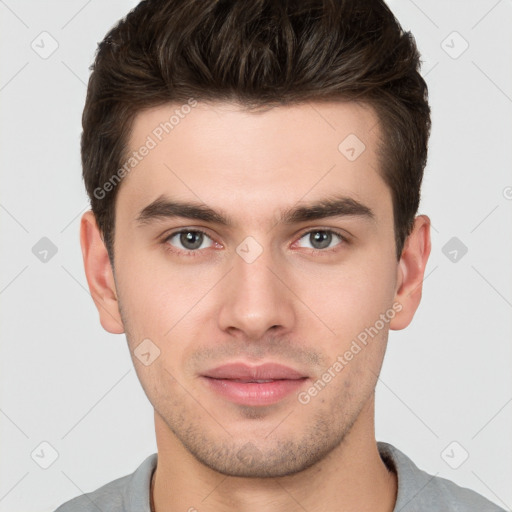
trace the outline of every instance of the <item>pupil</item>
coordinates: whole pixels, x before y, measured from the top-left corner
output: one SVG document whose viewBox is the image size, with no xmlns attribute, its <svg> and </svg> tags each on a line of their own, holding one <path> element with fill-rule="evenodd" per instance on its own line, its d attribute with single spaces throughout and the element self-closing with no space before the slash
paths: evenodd
<svg viewBox="0 0 512 512">
<path fill-rule="evenodd" d="M 202 239 L 203 235 L 199 232 L 195 232 L 191 231 L 191 232 L 182 233 L 180 236 L 180 241 L 185 248 L 192 249 L 196 249 L 200 247 L 202 243 Z"/>
<path fill-rule="evenodd" d="M 332 238 L 332 234 L 325 231 L 318 231 L 310 235 L 312 244 L 314 248 L 321 249 L 325 248 L 329 246 Z"/>
</svg>

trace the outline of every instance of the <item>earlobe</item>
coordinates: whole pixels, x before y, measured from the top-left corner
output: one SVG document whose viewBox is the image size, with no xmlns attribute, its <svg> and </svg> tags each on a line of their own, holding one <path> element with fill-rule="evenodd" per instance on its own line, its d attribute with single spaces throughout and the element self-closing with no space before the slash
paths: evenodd
<svg viewBox="0 0 512 512">
<path fill-rule="evenodd" d="M 119 310 L 119 306 L 113 273 L 108 254 L 93 212 L 89 210 L 81 217 L 80 237 L 84 266 L 90 292 L 100 316 L 100 322 L 104 329 L 113 334 L 122 334 L 124 330 Z"/>
<path fill-rule="evenodd" d="M 430 218 L 424 214 L 416 217 L 413 229 L 410 235 L 407 237 L 397 269 L 397 288 L 395 296 L 395 302 L 401 303 L 401 310 L 393 319 L 390 323 L 390 329 L 395 330 L 401 330 L 409 325 L 421 301 L 423 280 L 426 266 L 431 249 L 430 232 Z"/>
</svg>

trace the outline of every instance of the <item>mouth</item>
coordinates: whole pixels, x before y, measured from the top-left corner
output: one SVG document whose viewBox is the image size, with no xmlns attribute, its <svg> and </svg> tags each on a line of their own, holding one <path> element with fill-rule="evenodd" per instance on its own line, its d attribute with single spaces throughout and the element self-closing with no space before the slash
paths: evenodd
<svg viewBox="0 0 512 512">
<path fill-rule="evenodd" d="M 206 372 L 201 377 L 207 387 L 216 394 L 234 403 L 242 405 L 259 406 L 275 404 L 303 386 L 308 377 L 299 371 L 276 363 L 268 363 L 253 367 L 243 363 L 232 363 L 217 367 Z"/>
</svg>

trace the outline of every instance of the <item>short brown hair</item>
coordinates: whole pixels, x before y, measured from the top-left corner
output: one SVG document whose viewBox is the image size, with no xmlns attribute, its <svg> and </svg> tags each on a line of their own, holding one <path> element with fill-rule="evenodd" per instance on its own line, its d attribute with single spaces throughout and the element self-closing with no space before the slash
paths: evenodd
<svg viewBox="0 0 512 512">
<path fill-rule="evenodd" d="M 201 101 L 231 101 L 249 109 L 327 100 L 356 101 L 372 106 L 378 116 L 382 137 L 379 146 L 380 172 L 392 195 L 397 260 L 401 255 L 405 241 L 412 229 L 417 211 L 431 125 L 427 86 L 419 72 L 420 58 L 412 33 L 404 31 L 383 0 L 146 0 L 141 2 L 113 27 L 98 46 L 89 81 L 82 121 L 81 152 L 84 182 L 112 264 L 115 217 L 115 201 L 119 187 L 109 187 L 108 193 L 102 188 L 121 166 L 128 151 L 128 143 L 135 115 L 144 109 L 172 102 L 186 102 L 191 98 Z"/>
</svg>

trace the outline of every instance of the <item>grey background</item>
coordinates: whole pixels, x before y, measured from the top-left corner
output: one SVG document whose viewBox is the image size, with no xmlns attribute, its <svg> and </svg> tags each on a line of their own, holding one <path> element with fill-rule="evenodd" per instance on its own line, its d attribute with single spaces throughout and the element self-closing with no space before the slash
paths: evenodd
<svg viewBox="0 0 512 512">
<path fill-rule="evenodd" d="M 152 410 L 135 375 L 124 336 L 104 333 L 87 287 L 79 243 L 79 218 L 89 205 L 81 182 L 79 149 L 80 123 L 88 76 L 96 45 L 114 23 L 138 2 L 134 0 L 74 0 L 70 1 L 0 0 L 0 46 L 1 161 L 0 222 L 2 239 L 0 289 L 2 338 L 0 360 L 0 511 L 51 511 L 64 501 L 133 471 L 147 455 L 156 451 Z M 429 84 L 433 126 L 420 210 L 432 219 L 432 251 L 426 271 L 422 303 L 411 325 L 403 331 L 392 331 L 377 393 L 376 438 L 393 443 L 423 469 L 473 489 L 510 511 L 512 506 L 512 402 L 511 369 L 512 143 L 512 4 L 511 0 L 447 1 L 396 0 L 388 2 L 405 29 L 413 31 L 424 61 L 422 72 Z"/>
</svg>

